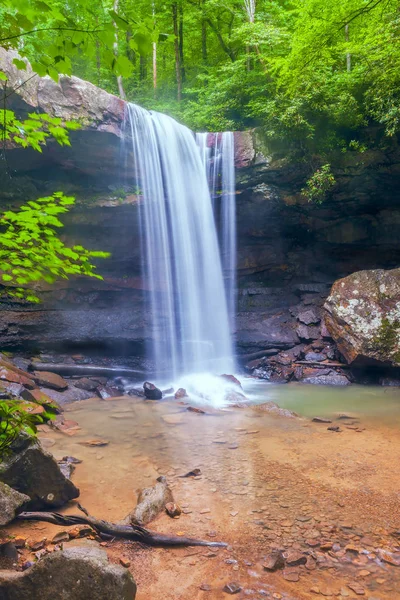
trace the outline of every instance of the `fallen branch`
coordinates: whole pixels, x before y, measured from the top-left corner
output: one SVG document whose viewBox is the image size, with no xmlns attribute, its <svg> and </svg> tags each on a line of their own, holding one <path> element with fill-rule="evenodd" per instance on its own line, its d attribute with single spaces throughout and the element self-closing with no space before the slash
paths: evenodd
<svg viewBox="0 0 400 600">
<path fill-rule="evenodd" d="M 121 525 L 112 523 L 98 519 L 89 515 L 63 515 L 53 512 L 22 512 L 16 518 L 22 520 L 43 521 L 64 527 L 80 525 L 81 524 L 91 526 L 98 534 L 105 534 L 117 538 L 122 538 L 152 546 L 170 547 L 183 546 L 199 546 L 226 547 L 227 544 L 220 542 L 212 542 L 194 538 L 161 534 L 151 531 L 139 526 Z"/>
</svg>

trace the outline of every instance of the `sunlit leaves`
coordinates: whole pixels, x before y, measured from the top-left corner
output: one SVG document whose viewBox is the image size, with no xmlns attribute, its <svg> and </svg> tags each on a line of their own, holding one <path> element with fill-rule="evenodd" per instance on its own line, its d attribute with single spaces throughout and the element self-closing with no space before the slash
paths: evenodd
<svg viewBox="0 0 400 600">
<path fill-rule="evenodd" d="M 6 285 L 6 292 L 10 295 L 32 301 L 38 301 L 38 297 L 31 286 L 38 282 L 43 281 L 50 284 L 61 278 L 67 279 L 71 276 L 85 275 L 101 279 L 100 275 L 96 273 L 96 268 L 92 262 L 93 258 L 106 258 L 108 253 L 88 250 L 78 244 L 71 248 L 64 245 L 56 233 L 58 228 L 62 227 L 62 223 L 58 217 L 68 211 L 75 201 L 73 197 L 66 196 L 61 192 L 56 192 L 52 196 L 40 198 L 34 201 L 30 201 L 21 207 L 18 212 L 6 211 L 0 218 L 0 282 Z"/>
</svg>

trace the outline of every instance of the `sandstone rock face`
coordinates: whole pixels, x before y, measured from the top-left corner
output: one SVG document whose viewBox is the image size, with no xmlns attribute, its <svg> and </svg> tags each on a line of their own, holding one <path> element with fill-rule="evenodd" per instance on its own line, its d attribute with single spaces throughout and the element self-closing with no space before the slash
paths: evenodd
<svg viewBox="0 0 400 600">
<path fill-rule="evenodd" d="M 348 362 L 356 366 L 371 364 L 390 366 L 400 366 L 400 268 L 387 271 L 380 269 L 368 271 L 359 271 L 335 282 L 324 306 L 327 312 L 326 325 L 340 351 Z"/>
<path fill-rule="evenodd" d="M 0 526 L 6 525 L 14 519 L 19 509 L 30 501 L 29 497 L 16 491 L 4 483 L 0 482 Z"/>
<path fill-rule="evenodd" d="M 105 551 L 86 542 L 84 544 L 72 543 L 64 550 L 47 555 L 24 572 L 8 571 L 0 571 L 0 597 L 4 600 L 77 600 L 134 600 L 136 593 L 136 584 L 128 570 L 118 565 L 110 564 Z"/>
<path fill-rule="evenodd" d="M 52 455 L 45 451 L 36 440 L 26 437 L 21 437 L 13 444 L 13 453 L 5 457 L 0 464 L 0 480 L 21 493 L 30 497 L 29 508 L 39 510 L 43 508 L 58 507 L 79 496 L 79 491 L 72 482 L 62 474 L 58 465 Z"/>
</svg>

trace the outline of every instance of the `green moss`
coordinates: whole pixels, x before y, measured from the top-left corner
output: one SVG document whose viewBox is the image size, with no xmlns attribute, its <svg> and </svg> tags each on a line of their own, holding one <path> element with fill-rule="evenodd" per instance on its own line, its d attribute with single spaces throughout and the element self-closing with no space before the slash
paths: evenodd
<svg viewBox="0 0 400 600">
<path fill-rule="evenodd" d="M 379 329 L 377 336 L 372 340 L 373 348 L 381 354 L 385 355 L 396 363 L 400 363 L 400 351 L 396 350 L 398 345 L 400 325 L 400 321 L 395 320 L 392 324 L 386 316 L 382 319 L 382 323 Z"/>
</svg>

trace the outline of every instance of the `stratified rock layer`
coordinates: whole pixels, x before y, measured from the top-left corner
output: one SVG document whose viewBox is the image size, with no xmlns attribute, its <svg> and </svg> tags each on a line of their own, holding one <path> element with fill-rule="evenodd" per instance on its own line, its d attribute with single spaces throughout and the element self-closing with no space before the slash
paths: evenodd
<svg viewBox="0 0 400 600">
<path fill-rule="evenodd" d="M 387 271 L 380 269 L 368 271 L 360 271 L 335 282 L 325 304 L 325 308 L 327 312 L 326 325 L 342 354 L 346 358 L 347 362 L 355 365 L 374 364 L 392 366 L 400 366 L 400 268 Z"/>
</svg>

